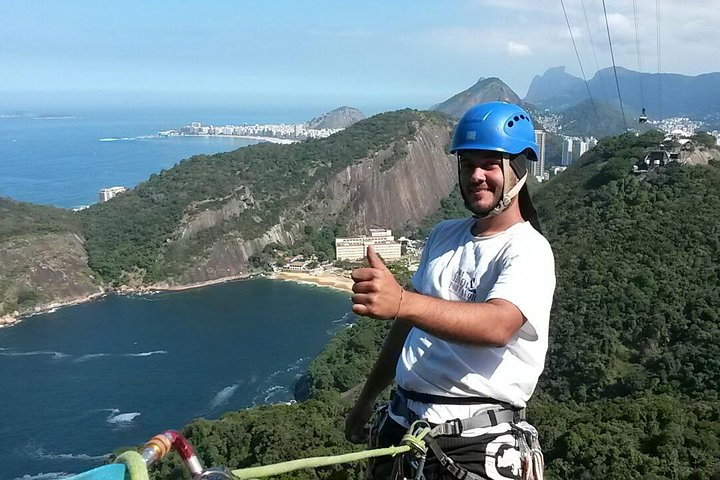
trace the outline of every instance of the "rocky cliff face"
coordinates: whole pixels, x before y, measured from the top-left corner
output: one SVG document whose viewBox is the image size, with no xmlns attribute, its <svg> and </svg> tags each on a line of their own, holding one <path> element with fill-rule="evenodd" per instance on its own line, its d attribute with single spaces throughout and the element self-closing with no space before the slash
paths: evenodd
<svg viewBox="0 0 720 480">
<path fill-rule="evenodd" d="M 39 308 L 49 308 L 55 305 L 74 303 L 103 292 L 88 266 L 88 260 L 81 237 L 73 233 L 49 233 L 41 235 L 13 237 L 0 243 L 0 317 L 6 319 L 0 323 L 10 322 L 13 317 L 35 311 Z"/>
<path fill-rule="evenodd" d="M 451 131 L 447 126 L 428 125 L 419 127 L 413 139 L 377 152 L 342 170 L 329 180 L 318 182 L 304 201 L 286 213 L 282 219 L 258 238 L 246 239 L 240 231 L 228 232 L 218 239 L 196 260 L 191 268 L 169 281 L 170 285 L 193 284 L 222 278 L 247 275 L 249 271 L 249 258 L 272 243 L 288 245 L 300 239 L 305 225 L 315 226 L 338 221 L 347 225 L 350 232 L 360 233 L 371 227 L 401 228 L 418 222 L 440 206 L 440 201 L 449 194 L 456 181 L 455 161 L 446 153 Z M 187 217 L 183 222 L 178 236 L 180 242 L 241 215 L 253 215 L 252 193 L 244 189 L 241 200 L 234 196 L 218 206 Z"/>
</svg>

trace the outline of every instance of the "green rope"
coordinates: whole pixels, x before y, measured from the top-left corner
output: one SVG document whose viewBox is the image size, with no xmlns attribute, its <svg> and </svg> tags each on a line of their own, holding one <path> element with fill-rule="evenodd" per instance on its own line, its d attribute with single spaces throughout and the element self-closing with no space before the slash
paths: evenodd
<svg viewBox="0 0 720 480">
<path fill-rule="evenodd" d="M 120 463 L 125 465 L 127 469 L 126 477 L 129 477 L 130 480 L 149 480 L 148 470 L 145 461 L 139 453 L 133 450 L 129 450 L 122 453 L 116 458 L 115 463 Z"/>
<path fill-rule="evenodd" d="M 278 475 L 292 471 L 346 463 L 382 456 L 394 456 L 413 451 L 424 458 L 427 448 L 423 438 L 432 431 L 425 421 L 416 421 L 411 425 L 409 430 L 402 439 L 400 446 L 392 446 L 384 448 L 331 456 L 305 458 L 263 466 L 246 468 L 234 470 L 231 473 L 240 480 L 250 479 Z"/>
<path fill-rule="evenodd" d="M 357 461 L 377 457 L 385 456 L 389 455 L 393 456 L 406 453 L 412 449 L 408 444 L 401 446 L 393 446 L 385 448 L 332 456 L 314 457 L 289 461 L 265 466 L 253 467 L 245 468 L 232 471 L 232 474 L 241 480 L 271 476 L 301 469 L 313 468 L 332 465 Z"/>
</svg>

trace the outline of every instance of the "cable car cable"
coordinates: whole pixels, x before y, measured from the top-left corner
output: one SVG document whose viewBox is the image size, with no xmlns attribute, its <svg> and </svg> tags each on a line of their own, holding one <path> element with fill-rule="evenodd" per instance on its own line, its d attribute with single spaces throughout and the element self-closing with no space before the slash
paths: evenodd
<svg viewBox="0 0 720 480">
<path fill-rule="evenodd" d="M 600 121 L 600 118 L 597 110 L 596 105 L 591 93 L 588 83 L 587 78 L 582 65 L 572 30 L 570 24 L 563 0 L 560 1 L 563 11 L 568 29 L 582 75 L 587 91 L 590 100 L 597 120 Z"/>
<path fill-rule="evenodd" d="M 627 120 L 625 116 L 621 93 L 618 80 L 617 71 L 611 37 L 609 27 L 606 5 L 604 0 L 602 0 L 604 14 L 607 33 L 611 56 L 613 66 L 613 70 L 614 74 L 618 97 L 620 103 L 620 107 L 622 116 L 626 131 L 628 130 Z"/>
</svg>

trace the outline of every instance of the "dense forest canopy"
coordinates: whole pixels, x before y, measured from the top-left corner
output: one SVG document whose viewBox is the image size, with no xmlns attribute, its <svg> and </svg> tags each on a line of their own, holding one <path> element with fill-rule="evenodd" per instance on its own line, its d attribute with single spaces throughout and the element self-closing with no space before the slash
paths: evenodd
<svg viewBox="0 0 720 480">
<path fill-rule="evenodd" d="M 538 189 L 535 199 L 555 254 L 558 283 L 551 319 L 551 342 L 546 368 L 528 414 L 540 431 L 545 453 L 547 478 L 570 479 L 720 479 L 720 359 L 720 180 L 720 165 L 692 166 L 673 164 L 636 177 L 630 167 L 661 139 L 656 131 L 637 136 L 631 134 L 605 139 L 571 168 Z M 337 336 L 312 364 L 304 381 L 310 400 L 291 405 L 277 405 L 228 414 L 218 421 L 197 420 L 184 429 L 207 463 L 240 467 L 324 453 L 339 453 L 359 448 L 342 440 L 343 416 L 354 388 L 365 378 L 387 330 L 387 323 L 363 319 Z M 354 465 L 288 474 L 279 478 L 318 479 L 361 478 L 362 466 Z M 156 473 L 157 478 L 172 478 L 182 473 L 177 459 L 162 466 Z M 460 214 L 457 193 L 446 200 L 438 217 Z"/>
</svg>

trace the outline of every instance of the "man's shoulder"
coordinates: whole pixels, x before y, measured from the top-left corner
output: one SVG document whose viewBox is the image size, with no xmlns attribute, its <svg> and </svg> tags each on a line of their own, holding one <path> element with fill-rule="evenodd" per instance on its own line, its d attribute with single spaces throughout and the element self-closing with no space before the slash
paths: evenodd
<svg viewBox="0 0 720 480">
<path fill-rule="evenodd" d="M 547 239 L 528 222 L 517 225 L 508 240 L 508 248 L 511 252 L 520 253 L 527 253 L 553 255 L 551 246 Z"/>
<path fill-rule="evenodd" d="M 457 219 L 451 219 L 442 221 L 435 226 L 428 237 L 428 242 L 439 241 L 460 236 L 466 235 L 471 227 L 473 219 L 469 218 L 461 218 Z"/>
</svg>

